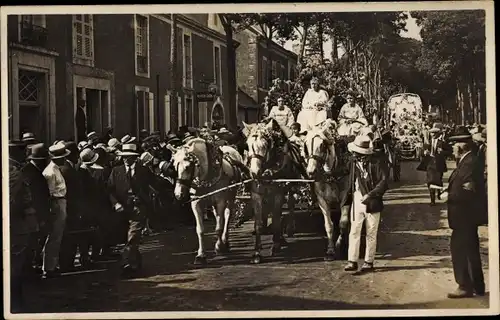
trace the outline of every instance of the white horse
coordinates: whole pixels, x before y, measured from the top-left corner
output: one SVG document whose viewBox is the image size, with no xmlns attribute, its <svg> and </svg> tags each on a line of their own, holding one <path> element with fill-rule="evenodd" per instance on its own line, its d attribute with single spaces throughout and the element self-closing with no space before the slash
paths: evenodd
<svg viewBox="0 0 500 320">
<path fill-rule="evenodd" d="M 200 138 L 193 138 L 177 149 L 173 157 L 173 163 L 177 173 L 177 177 L 174 194 L 178 200 L 189 198 L 191 188 L 196 189 L 197 194 L 202 195 L 223 188 L 240 179 L 241 175 L 240 167 L 244 167 L 241 155 L 233 148 L 228 146 L 218 147 Z M 216 219 L 216 232 L 217 240 L 215 247 L 216 254 L 223 254 L 229 252 L 229 221 L 233 211 L 237 188 L 231 188 L 199 200 L 195 199 L 190 203 L 196 220 L 196 230 L 199 242 L 199 247 L 194 264 L 207 264 L 203 235 L 204 231 L 203 209 L 209 204 L 213 208 Z"/>
<path fill-rule="evenodd" d="M 335 216 L 335 221 L 332 221 L 332 212 L 334 208 L 339 206 L 340 200 L 340 192 L 339 187 L 333 178 L 332 172 L 336 169 L 338 162 L 335 146 L 335 138 L 334 133 L 336 129 L 336 125 L 333 120 L 327 119 L 326 121 L 315 126 L 306 136 L 304 150 L 307 165 L 306 169 L 308 177 L 315 180 L 312 190 L 316 196 L 317 203 L 324 217 L 324 225 L 328 241 L 328 245 L 325 257 L 325 261 L 331 261 L 335 259 L 335 240 L 334 238 L 335 232 L 334 228 L 339 226 L 340 215 Z"/>
</svg>

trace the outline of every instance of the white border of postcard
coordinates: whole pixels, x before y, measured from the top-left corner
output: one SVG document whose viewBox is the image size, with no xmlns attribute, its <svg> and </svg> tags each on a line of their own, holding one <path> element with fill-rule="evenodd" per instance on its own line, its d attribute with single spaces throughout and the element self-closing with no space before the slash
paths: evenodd
<svg viewBox="0 0 500 320">
<path fill-rule="evenodd" d="M 134 14 L 141 13 L 145 14 L 162 12 L 169 13 L 208 13 L 239 12 L 309 12 L 390 11 L 484 9 L 486 13 L 486 57 L 487 119 L 491 119 L 487 124 L 488 146 L 487 150 L 489 199 L 489 279 L 490 305 L 489 309 L 435 309 L 413 310 L 362 310 L 340 311 L 330 310 L 312 311 L 255 311 L 233 312 L 131 312 L 68 313 L 10 314 L 9 291 L 10 278 L 8 266 L 10 262 L 8 229 L 9 223 L 8 208 L 8 192 L 3 192 L 3 238 L 4 296 L 5 318 L 14 319 L 97 319 L 174 318 L 210 318 L 235 317 L 246 318 L 269 317 L 359 317 L 404 316 L 426 316 L 483 315 L 499 314 L 499 273 L 498 214 L 496 153 L 497 149 L 496 132 L 495 30 L 493 1 L 446 1 L 418 2 L 407 2 L 379 3 L 375 2 L 341 3 L 239 4 L 209 4 L 169 5 L 55 6 L 20 6 L 2 7 L 0 16 L 1 28 L 1 87 L 2 107 L 1 111 L 2 131 L 2 186 L 4 191 L 9 189 L 8 178 L 8 122 L 7 27 L 7 15 L 28 14 Z"/>
</svg>

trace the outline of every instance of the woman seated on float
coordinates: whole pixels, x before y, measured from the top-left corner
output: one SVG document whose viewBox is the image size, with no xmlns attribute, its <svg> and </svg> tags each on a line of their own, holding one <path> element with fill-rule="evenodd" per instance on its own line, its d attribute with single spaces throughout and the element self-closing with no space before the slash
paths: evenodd
<svg viewBox="0 0 500 320">
<path fill-rule="evenodd" d="M 365 117 L 363 111 L 361 107 L 355 103 L 354 96 L 353 92 L 349 92 L 347 96 L 347 102 L 341 109 L 339 113 L 338 119 L 339 127 L 339 133 L 343 132 L 347 133 L 350 132 L 350 128 L 353 123 L 359 122 L 358 126 L 360 127 L 363 125 L 368 127 L 368 122 Z"/>
</svg>

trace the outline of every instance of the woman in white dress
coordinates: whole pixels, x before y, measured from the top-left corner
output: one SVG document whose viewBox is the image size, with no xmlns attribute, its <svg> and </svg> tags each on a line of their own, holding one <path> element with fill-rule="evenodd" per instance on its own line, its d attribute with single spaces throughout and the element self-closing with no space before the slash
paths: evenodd
<svg viewBox="0 0 500 320">
<path fill-rule="evenodd" d="M 362 126 L 368 126 L 368 122 L 365 117 L 363 111 L 361 107 L 355 103 L 354 96 L 351 92 L 347 96 L 347 102 L 341 109 L 338 118 L 339 127 L 338 131 L 339 135 L 351 135 L 355 134 L 360 130 Z"/>
<path fill-rule="evenodd" d="M 302 131 L 309 131 L 317 124 L 327 119 L 327 112 L 326 110 L 328 106 L 329 97 L 327 92 L 319 88 L 319 82 L 318 78 L 314 77 L 310 80 L 311 88 L 307 90 L 303 98 L 302 103 L 302 108 L 297 117 L 297 121 L 301 126 Z"/>
</svg>

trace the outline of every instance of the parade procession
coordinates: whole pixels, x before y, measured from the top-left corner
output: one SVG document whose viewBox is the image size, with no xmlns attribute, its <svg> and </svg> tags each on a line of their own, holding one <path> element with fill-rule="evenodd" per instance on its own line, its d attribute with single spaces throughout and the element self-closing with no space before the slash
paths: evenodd
<svg viewBox="0 0 500 320">
<path fill-rule="evenodd" d="M 80 312 L 282 310 L 400 308 L 489 308 L 490 291 L 496 288 L 489 285 L 488 207 L 486 99 L 484 71 L 471 72 L 472 87 L 466 83 L 451 88 L 441 80 L 430 83 L 431 55 L 425 52 L 435 45 L 429 34 L 435 23 L 455 23 L 461 28 L 482 34 L 484 55 L 484 30 L 466 29 L 467 12 L 410 12 L 386 12 L 387 17 L 373 20 L 378 29 L 365 36 L 369 23 L 355 12 L 333 13 L 225 14 L 132 14 L 136 50 L 135 73 L 128 84 L 120 58 L 105 57 L 110 31 L 97 34 L 108 18 L 104 15 L 73 15 L 73 25 L 83 25 L 83 51 L 70 63 L 60 49 L 44 49 L 49 70 L 42 82 L 27 65 L 35 51 L 31 42 L 11 44 L 9 49 L 16 78 L 8 114 L 9 247 L 10 313 Z M 286 20 L 302 31 L 303 45 L 290 50 L 272 41 L 274 31 L 290 42 L 278 25 Z M 57 16 L 13 15 L 20 35 L 29 24 L 49 31 Z M 159 50 L 154 28 L 160 22 L 169 27 L 169 47 Z M 410 19 L 422 31 L 420 40 L 399 36 Z M 376 44 L 362 37 L 376 38 L 388 20 L 395 29 Z M 169 59 L 168 78 L 155 71 L 161 54 Z M 201 35 L 213 42 L 212 58 L 203 58 Z M 322 33 L 334 43 L 331 57 L 325 57 Z M 485 65 L 485 57 L 470 53 L 476 67 Z M 227 24 L 233 29 L 232 43 L 227 42 Z M 64 72 L 69 84 L 59 83 L 59 71 Z M 84 57 L 88 43 L 95 47 L 90 56 Z M 99 56 L 117 68 L 105 69 Z M 345 27 L 349 18 L 360 25 Z M 419 63 L 411 61 L 419 50 Z M 92 64 L 79 63 L 92 56 Z M 165 99 L 159 92 L 168 87 Z M 307 40 L 308 22 L 312 32 Z"/>
</svg>

